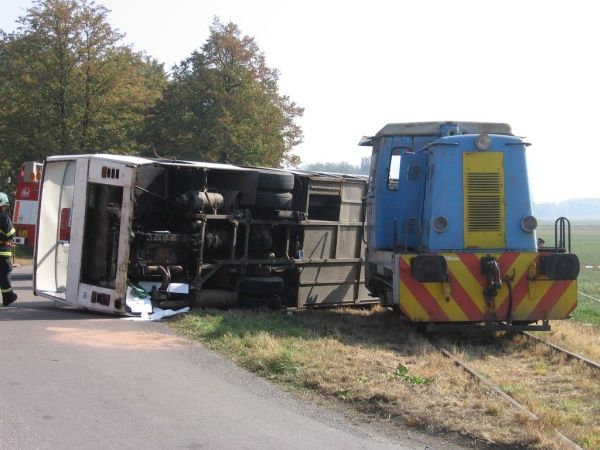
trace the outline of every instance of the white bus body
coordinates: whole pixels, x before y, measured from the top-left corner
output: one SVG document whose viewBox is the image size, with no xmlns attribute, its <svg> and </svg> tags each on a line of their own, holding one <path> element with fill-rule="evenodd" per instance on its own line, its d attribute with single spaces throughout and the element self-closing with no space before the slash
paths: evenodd
<svg viewBox="0 0 600 450">
<path fill-rule="evenodd" d="M 139 157 L 97 154 L 48 157 L 44 164 L 34 260 L 34 294 L 90 310 L 120 314 L 136 314 L 141 312 L 131 307 L 128 286 L 141 287 L 147 291 L 153 307 L 257 305 L 266 299 L 268 306 L 311 306 L 370 303 L 378 300 L 369 297 L 364 286 L 362 231 L 362 197 L 366 191 L 366 180 L 362 178 L 242 167 L 223 164 L 147 159 Z"/>
</svg>

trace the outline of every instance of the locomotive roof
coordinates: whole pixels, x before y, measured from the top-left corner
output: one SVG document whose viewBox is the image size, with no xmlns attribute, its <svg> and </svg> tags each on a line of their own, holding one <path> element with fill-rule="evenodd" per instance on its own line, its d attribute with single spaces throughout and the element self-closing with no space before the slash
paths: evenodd
<svg viewBox="0 0 600 450">
<path fill-rule="evenodd" d="M 441 121 L 439 122 L 424 122 L 402 123 L 396 123 L 388 124 L 381 129 L 376 135 L 376 137 L 386 136 L 419 135 L 438 135 L 442 126 L 458 126 L 459 134 L 479 134 L 483 133 L 492 134 L 513 135 L 509 125 L 504 123 L 473 122 L 451 121 Z"/>
</svg>

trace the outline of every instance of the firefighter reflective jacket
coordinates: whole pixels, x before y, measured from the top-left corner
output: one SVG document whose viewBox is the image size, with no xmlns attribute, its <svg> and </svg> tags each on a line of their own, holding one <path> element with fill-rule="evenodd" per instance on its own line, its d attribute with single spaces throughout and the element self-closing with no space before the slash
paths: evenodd
<svg viewBox="0 0 600 450">
<path fill-rule="evenodd" d="M 15 230 L 13 226 L 12 222 L 9 216 L 5 213 L 0 211 L 0 257 L 9 257 L 12 255 L 11 250 L 11 243 L 13 238 L 15 234 Z"/>
</svg>

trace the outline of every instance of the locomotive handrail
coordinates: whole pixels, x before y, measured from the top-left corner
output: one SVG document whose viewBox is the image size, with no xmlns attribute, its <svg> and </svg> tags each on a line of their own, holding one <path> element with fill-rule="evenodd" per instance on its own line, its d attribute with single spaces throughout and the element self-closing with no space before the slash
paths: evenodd
<svg viewBox="0 0 600 450">
<path fill-rule="evenodd" d="M 426 150 L 427 149 L 431 147 L 440 146 L 452 146 L 456 147 L 460 146 L 460 142 L 443 142 L 435 141 L 433 142 L 428 144 L 421 148 L 420 151 Z"/>
<path fill-rule="evenodd" d="M 565 217 L 560 216 L 555 222 L 555 252 L 556 254 L 559 250 L 566 251 L 571 254 L 571 225 L 569 220 Z M 565 236 L 568 242 L 568 247 L 565 247 Z"/>
<path fill-rule="evenodd" d="M 532 144 L 528 142 L 507 142 L 503 145 L 508 146 L 518 146 L 522 145 L 528 147 L 526 146 L 531 146 Z"/>
<path fill-rule="evenodd" d="M 368 243 L 365 237 L 366 232 L 365 232 L 367 216 L 366 212 L 367 206 L 367 196 L 362 196 L 361 199 L 361 211 L 362 209 L 361 216 L 362 227 L 361 232 L 361 239 L 364 245 L 368 245 Z"/>
</svg>

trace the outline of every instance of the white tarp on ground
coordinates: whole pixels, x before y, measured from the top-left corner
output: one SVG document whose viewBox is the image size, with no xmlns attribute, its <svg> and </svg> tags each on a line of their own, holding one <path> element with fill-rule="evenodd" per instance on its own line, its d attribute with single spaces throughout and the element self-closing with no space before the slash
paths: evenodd
<svg viewBox="0 0 600 450">
<path fill-rule="evenodd" d="M 151 320 L 156 321 L 161 319 L 167 317 L 182 313 L 188 312 L 190 308 L 187 307 L 176 310 L 169 309 L 165 310 L 157 307 L 152 307 L 150 295 L 143 289 L 139 287 L 130 285 L 127 289 L 126 298 L 126 304 L 130 309 L 132 313 L 139 313 L 141 317 L 128 317 L 123 319 L 130 320 Z M 177 288 L 182 289 L 178 285 Z"/>
<path fill-rule="evenodd" d="M 152 313 L 152 306 L 149 294 L 143 290 L 133 286 L 128 286 L 126 293 L 126 305 L 130 308 L 131 312 L 136 313 Z"/>
<path fill-rule="evenodd" d="M 163 310 L 160 308 L 154 308 L 154 313 L 149 316 L 149 320 L 159 320 L 165 317 L 167 317 L 182 313 L 188 312 L 190 309 L 189 307 L 185 307 L 177 310 L 167 309 L 168 310 Z"/>
</svg>

